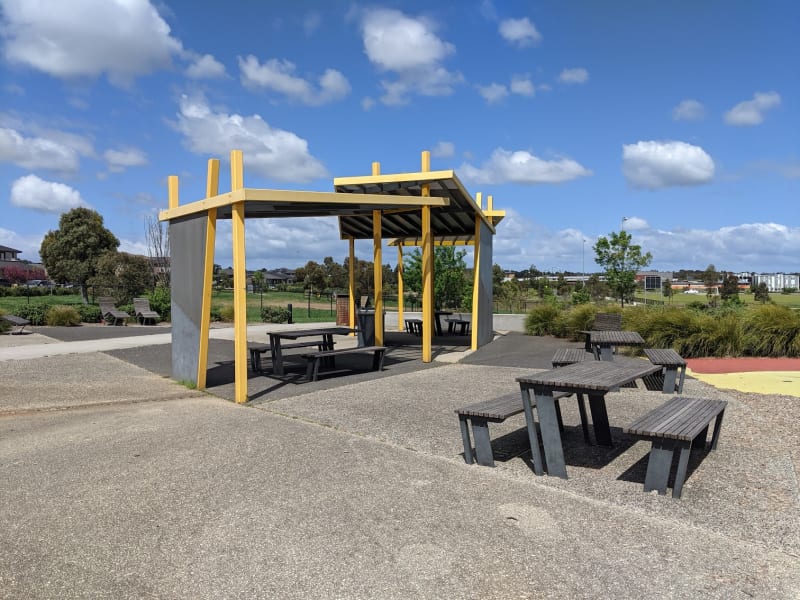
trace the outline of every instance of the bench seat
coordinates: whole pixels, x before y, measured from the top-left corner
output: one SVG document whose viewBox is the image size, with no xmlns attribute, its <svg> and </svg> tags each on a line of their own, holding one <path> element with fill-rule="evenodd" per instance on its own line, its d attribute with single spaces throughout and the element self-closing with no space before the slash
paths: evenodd
<svg viewBox="0 0 800 600">
<path fill-rule="evenodd" d="M 1 319 L 7 322 L 16 327 L 17 327 L 16 331 L 11 331 L 10 334 L 21 334 L 26 326 L 30 324 L 30 321 L 24 318 L 14 315 L 7 314 L 0 316 L 0 320 Z"/>
<path fill-rule="evenodd" d="M 467 465 L 477 461 L 479 465 L 495 467 L 488 428 L 488 422 L 500 423 L 510 417 L 523 412 L 524 407 L 520 391 L 509 394 L 475 403 L 455 410 L 458 415 L 464 450 L 464 455 Z M 567 392 L 556 392 L 554 396 L 556 403 L 559 427 L 563 428 L 558 400 L 571 394 Z M 474 456 L 469 430 L 470 422 L 475 442 L 475 451 Z"/>
<path fill-rule="evenodd" d="M 248 350 L 250 354 L 250 360 L 251 370 L 258 373 L 262 372 L 261 355 L 269 352 L 271 358 L 271 346 L 268 344 L 263 344 L 252 342 L 247 342 Z"/>
<path fill-rule="evenodd" d="M 422 335 L 422 320 L 415 318 L 405 318 L 405 328 L 406 332 L 416 335 Z"/>
<path fill-rule="evenodd" d="M 334 350 L 324 350 L 314 353 L 303 354 L 302 357 L 308 361 L 307 372 L 307 379 L 310 381 L 317 381 L 319 368 L 322 361 L 326 361 L 331 367 L 335 366 L 335 357 L 346 355 L 364 353 L 373 355 L 372 368 L 373 371 L 382 371 L 386 346 L 360 346 L 358 347 L 346 348 Z"/>
<path fill-rule="evenodd" d="M 663 381 L 662 392 L 666 394 L 677 393 L 681 395 L 685 378 L 687 363 L 674 349 L 644 349 L 645 354 L 652 364 L 658 365 L 663 367 L 662 372 Z"/>
<path fill-rule="evenodd" d="M 660 495 L 665 494 L 672 462 L 676 450 L 681 450 L 673 487 L 673 498 L 680 498 L 683 484 L 685 480 L 689 456 L 692 447 L 705 446 L 709 425 L 713 419 L 715 422 L 710 450 L 716 450 L 719 438 L 723 417 L 727 402 L 723 400 L 700 399 L 676 396 L 638 419 L 623 431 L 626 433 L 652 442 L 644 486 L 645 493 L 656 489 Z"/>
<path fill-rule="evenodd" d="M 448 333 L 451 334 L 455 333 L 456 326 L 458 329 L 458 335 L 467 335 L 469 332 L 469 328 L 472 320 L 460 318 L 445 318 L 445 321 L 448 325 Z"/>
</svg>

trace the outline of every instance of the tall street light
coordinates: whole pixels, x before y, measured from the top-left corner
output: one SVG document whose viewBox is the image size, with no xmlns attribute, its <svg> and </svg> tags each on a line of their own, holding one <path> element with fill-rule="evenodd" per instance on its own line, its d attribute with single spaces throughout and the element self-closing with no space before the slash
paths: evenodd
<svg viewBox="0 0 800 600">
<path fill-rule="evenodd" d="M 586 239 L 582 239 L 582 270 L 583 282 L 585 285 L 585 257 L 584 259 L 585 253 L 585 244 L 587 240 Z"/>
<path fill-rule="evenodd" d="M 624 225 L 627 220 L 629 220 L 629 218 L 625 216 L 623 216 L 621 222 L 621 231 L 624 231 Z"/>
</svg>

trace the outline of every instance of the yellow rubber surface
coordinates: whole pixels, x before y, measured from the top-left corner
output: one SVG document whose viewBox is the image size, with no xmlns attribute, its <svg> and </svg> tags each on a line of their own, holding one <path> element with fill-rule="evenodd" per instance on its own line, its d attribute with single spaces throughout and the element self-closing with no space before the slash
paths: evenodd
<svg viewBox="0 0 800 600">
<path fill-rule="evenodd" d="M 687 374 L 699 380 L 721 389 L 734 389 L 738 391 L 765 394 L 779 394 L 800 397 L 800 371 L 765 371 L 719 374 L 696 373 L 687 368 Z"/>
</svg>

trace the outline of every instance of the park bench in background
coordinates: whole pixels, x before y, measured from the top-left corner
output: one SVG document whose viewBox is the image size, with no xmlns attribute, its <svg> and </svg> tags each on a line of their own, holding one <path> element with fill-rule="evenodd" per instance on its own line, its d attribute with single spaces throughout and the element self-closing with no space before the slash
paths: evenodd
<svg viewBox="0 0 800 600">
<path fill-rule="evenodd" d="M 715 419 L 715 423 L 710 450 L 716 450 L 727 401 L 690 398 L 676 396 L 640 418 L 623 431 L 626 433 L 652 442 L 644 485 L 645 493 L 656 489 L 660 495 L 665 495 L 675 451 L 680 450 L 680 455 L 673 486 L 673 498 L 680 498 L 686 475 L 689 456 L 692 447 L 706 446 L 707 433 L 711 421 Z"/>
<path fill-rule="evenodd" d="M 445 318 L 445 321 L 448 325 L 448 333 L 451 334 L 455 333 L 456 326 L 458 328 L 458 335 L 465 335 L 469 333 L 469 329 L 471 322 L 469 319 L 465 319 L 459 312 L 458 314 Z"/>
<path fill-rule="evenodd" d="M 360 346 L 351 348 L 322 350 L 314 353 L 309 353 L 301 356 L 308 361 L 307 372 L 307 379 L 310 381 L 317 381 L 320 363 L 327 360 L 327 366 L 335 366 L 335 357 L 352 354 L 367 353 L 373 355 L 372 366 L 373 371 L 382 371 L 386 346 Z"/>
<path fill-rule="evenodd" d="M 595 315 L 591 330 L 583 330 L 578 333 L 582 333 L 586 336 L 585 345 L 585 351 L 591 351 L 590 336 L 591 331 L 619 331 L 622 327 L 622 317 L 621 313 L 611 312 L 600 312 Z"/>
<path fill-rule="evenodd" d="M 131 317 L 127 312 L 120 310 L 115 306 L 113 298 L 107 297 L 99 297 L 98 302 L 102 317 L 107 324 L 116 325 L 125 325 L 127 319 Z"/>
<path fill-rule="evenodd" d="M 406 332 L 416 335 L 422 335 L 422 320 L 415 318 L 405 318 L 405 328 Z"/>
<path fill-rule="evenodd" d="M 148 321 L 151 321 L 155 325 L 160 318 L 160 314 L 151 309 L 149 301 L 147 298 L 133 298 L 134 306 L 134 310 L 137 321 L 143 325 Z"/>
<path fill-rule="evenodd" d="M 7 314 L 0 316 L 0 320 L 1 319 L 9 323 L 17 328 L 17 329 L 10 332 L 12 335 L 21 334 L 26 326 L 30 324 L 30 321 L 21 317 L 14 315 Z"/>
<path fill-rule="evenodd" d="M 687 362 L 674 349 L 644 349 L 644 352 L 652 364 L 658 365 L 663 367 L 661 374 L 652 376 L 655 382 L 662 383 L 661 389 L 663 393 L 669 394 L 676 393 L 681 394 L 685 378 L 685 374 L 687 366 Z M 678 372 L 680 372 L 680 376 L 678 379 Z"/>
</svg>

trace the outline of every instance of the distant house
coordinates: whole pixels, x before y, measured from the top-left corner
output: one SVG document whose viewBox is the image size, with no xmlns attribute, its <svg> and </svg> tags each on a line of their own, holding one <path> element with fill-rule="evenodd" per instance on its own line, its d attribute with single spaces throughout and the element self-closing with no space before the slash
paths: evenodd
<svg viewBox="0 0 800 600">
<path fill-rule="evenodd" d="M 1 245 L 0 246 L 0 262 L 9 261 L 19 261 L 18 256 L 22 251 Z"/>
<path fill-rule="evenodd" d="M 294 283 L 294 271 L 290 271 L 286 269 L 279 269 L 274 271 L 267 271 L 265 274 L 265 279 L 267 286 L 274 287 L 284 284 L 290 284 Z"/>
<path fill-rule="evenodd" d="M 762 283 L 766 284 L 768 291 L 773 292 L 779 292 L 786 288 L 800 289 L 800 276 L 796 273 L 792 274 L 780 273 L 763 273 L 754 275 L 753 282 L 756 286 Z"/>
</svg>

